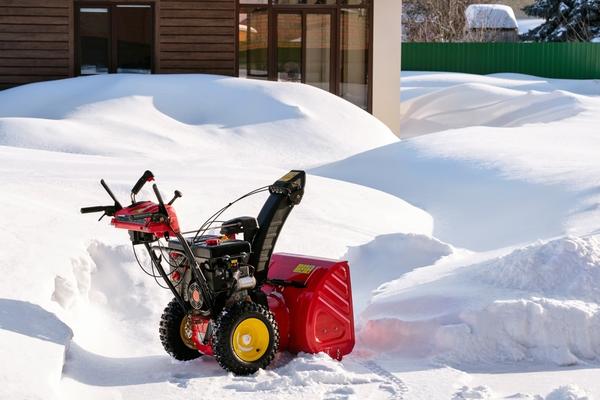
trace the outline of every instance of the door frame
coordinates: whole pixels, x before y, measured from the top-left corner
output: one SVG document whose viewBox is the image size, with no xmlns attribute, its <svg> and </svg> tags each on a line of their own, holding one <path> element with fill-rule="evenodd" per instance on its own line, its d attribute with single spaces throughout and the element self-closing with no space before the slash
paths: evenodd
<svg viewBox="0 0 600 400">
<path fill-rule="evenodd" d="M 91 1 L 82 0 L 75 1 L 73 9 L 74 17 L 74 28 L 73 32 L 74 38 L 74 76 L 81 76 L 80 41 L 80 24 L 79 20 L 81 8 L 107 8 L 109 15 L 110 32 L 109 33 L 110 47 L 108 56 L 109 66 L 109 74 L 116 73 L 117 53 L 117 46 L 116 23 L 115 10 L 120 6 L 146 6 L 150 8 L 152 25 L 151 44 L 150 73 L 155 74 L 157 56 L 156 45 L 157 42 L 156 37 L 157 28 L 156 13 L 156 6 L 155 2 L 151 0 L 145 1 Z"/>
<path fill-rule="evenodd" d="M 278 7 L 272 10 L 270 29 L 269 36 L 269 48 L 273 49 L 269 53 L 269 80 L 278 81 L 278 33 L 279 15 L 284 14 L 301 15 L 301 28 L 302 32 L 301 41 L 301 83 L 306 84 L 306 49 L 308 28 L 307 27 L 307 17 L 309 14 L 318 15 L 330 15 L 330 62 L 329 91 L 337 95 L 339 92 L 339 86 L 337 82 L 338 57 L 339 39 L 339 35 L 337 21 L 336 8 Z"/>
<path fill-rule="evenodd" d="M 335 37 L 332 37 L 332 44 L 335 48 L 332 59 L 333 67 L 332 77 L 334 86 L 330 92 L 336 95 L 341 95 L 342 74 L 341 67 L 341 60 L 342 38 L 341 29 L 342 9 L 366 9 L 368 25 L 367 40 L 368 45 L 367 86 L 367 112 L 373 113 L 373 76 L 374 48 L 373 44 L 374 34 L 374 16 L 375 0 L 364 0 L 359 4 L 343 4 L 343 0 L 338 0 L 331 4 L 279 4 L 274 0 L 267 0 L 241 3 L 241 0 L 235 0 L 236 28 L 240 24 L 240 13 L 255 9 L 267 9 L 269 32 L 267 63 L 268 73 L 268 80 L 277 80 L 276 67 L 272 66 L 276 59 L 276 43 L 273 38 L 276 33 L 276 14 L 279 10 L 299 13 L 306 12 L 311 13 L 323 11 L 332 12 Z M 235 77 L 240 75 L 239 67 L 240 61 L 239 48 L 240 50 L 239 33 L 235 34 Z"/>
</svg>

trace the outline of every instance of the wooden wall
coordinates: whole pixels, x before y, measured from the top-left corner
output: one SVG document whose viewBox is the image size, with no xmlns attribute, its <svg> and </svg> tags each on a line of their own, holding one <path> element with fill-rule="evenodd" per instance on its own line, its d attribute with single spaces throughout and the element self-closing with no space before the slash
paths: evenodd
<svg viewBox="0 0 600 400">
<path fill-rule="evenodd" d="M 74 0 L 0 0 L 0 90 L 25 83 L 63 78 L 75 75 L 74 45 L 75 29 Z M 153 4 L 155 9 L 155 73 L 211 73 L 227 75 L 236 75 L 236 0 L 125 0 L 120 2 Z M 92 0 L 81 0 L 81 4 L 99 2 Z M 114 0 L 104 0 L 111 3 L 121 3 Z"/>
<path fill-rule="evenodd" d="M 161 0 L 159 6 L 159 17 L 157 71 L 164 73 L 184 73 L 191 72 L 236 75 L 236 60 L 235 49 L 237 30 L 235 23 L 236 19 L 236 6 L 237 0 Z"/>
<path fill-rule="evenodd" d="M 38 81 L 64 78 L 71 75 L 73 62 L 72 43 L 73 38 L 71 34 L 73 27 L 72 23 L 73 5 L 73 0 L 0 0 L 0 90 L 20 84 Z"/>
</svg>

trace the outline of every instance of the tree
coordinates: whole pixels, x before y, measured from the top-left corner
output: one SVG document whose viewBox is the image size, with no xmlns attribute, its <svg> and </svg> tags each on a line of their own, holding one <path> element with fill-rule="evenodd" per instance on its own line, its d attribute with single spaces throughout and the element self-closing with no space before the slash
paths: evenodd
<svg viewBox="0 0 600 400">
<path fill-rule="evenodd" d="M 462 41 L 465 35 L 465 11 L 468 5 L 475 4 L 490 3 L 492 0 L 404 0 L 402 21 L 405 40 L 415 42 L 449 42 Z"/>
<path fill-rule="evenodd" d="M 546 19 L 545 23 L 525 34 L 523 38 L 527 40 L 550 42 L 579 41 L 585 41 L 600 40 L 600 0 L 536 0 L 532 5 L 524 7 L 523 10 L 528 15 Z"/>
</svg>

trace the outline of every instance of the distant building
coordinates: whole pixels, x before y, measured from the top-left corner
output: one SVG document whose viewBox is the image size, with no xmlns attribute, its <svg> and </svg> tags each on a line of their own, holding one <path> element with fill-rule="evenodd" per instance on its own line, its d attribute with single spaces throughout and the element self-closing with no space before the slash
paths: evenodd
<svg viewBox="0 0 600 400">
<path fill-rule="evenodd" d="M 83 75 L 115 73 L 210 73 L 251 78 L 305 83 L 334 93 L 373 113 L 394 130 L 399 130 L 401 18 L 401 0 L 52 0 L 5 0 L 0 3 L 0 89 L 27 83 Z"/>
<path fill-rule="evenodd" d="M 518 23 L 513 10 L 510 6 L 495 4 L 474 4 L 467 7 L 465 14 L 466 21 L 465 32 L 465 41 L 495 42 L 513 42 L 519 40 Z"/>
</svg>

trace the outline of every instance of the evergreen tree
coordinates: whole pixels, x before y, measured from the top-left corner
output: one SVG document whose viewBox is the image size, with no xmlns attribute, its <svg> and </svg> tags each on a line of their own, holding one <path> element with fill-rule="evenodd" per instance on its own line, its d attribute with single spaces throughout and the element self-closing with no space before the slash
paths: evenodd
<svg viewBox="0 0 600 400">
<path fill-rule="evenodd" d="M 553 42 L 576 41 L 592 41 L 600 40 L 600 0 L 536 0 L 533 5 L 527 6 L 522 10 L 528 15 L 546 19 L 545 23 L 523 35 L 524 40 Z"/>
</svg>

